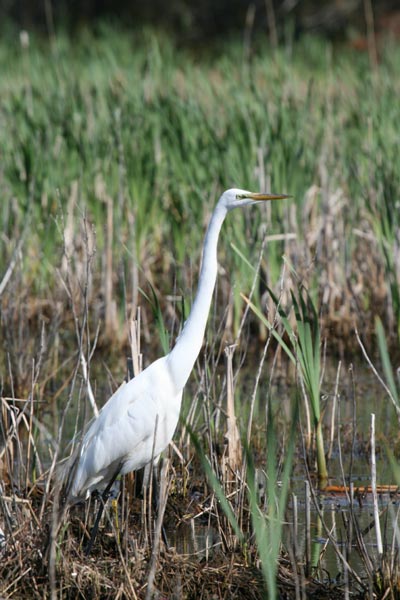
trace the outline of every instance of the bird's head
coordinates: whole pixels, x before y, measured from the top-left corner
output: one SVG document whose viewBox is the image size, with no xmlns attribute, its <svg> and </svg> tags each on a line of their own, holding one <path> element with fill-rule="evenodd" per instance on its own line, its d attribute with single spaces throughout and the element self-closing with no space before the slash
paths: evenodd
<svg viewBox="0 0 400 600">
<path fill-rule="evenodd" d="M 284 199 L 290 196 L 284 194 L 253 193 L 249 191 L 235 188 L 233 188 L 224 192 L 221 197 L 219 202 L 228 210 L 231 210 L 235 208 L 257 203 L 279 199 Z"/>
</svg>

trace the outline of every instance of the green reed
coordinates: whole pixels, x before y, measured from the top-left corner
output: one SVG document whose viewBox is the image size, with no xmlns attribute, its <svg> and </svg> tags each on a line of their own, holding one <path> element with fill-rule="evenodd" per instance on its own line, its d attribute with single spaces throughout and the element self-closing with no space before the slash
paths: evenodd
<svg viewBox="0 0 400 600">
<path fill-rule="evenodd" d="M 298 207 L 274 206 L 271 213 L 233 216 L 223 235 L 244 250 L 250 262 L 255 260 L 260 226 L 273 218 L 266 234 L 291 233 L 296 241 L 280 241 L 268 246 L 268 284 L 275 288 L 282 253 L 288 253 L 297 270 L 306 275 L 309 262 L 315 262 L 310 284 L 315 289 L 332 264 L 330 246 L 342 248 L 342 254 L 334 257 L 337 270 L 334 283 L 352 301 L 345 282 L 362 279 L 357 303 L 371 312 L 378 289 L 365 275 L 369 265 L 360 263 L 360 239 L 354 232 L 362 223 L 362 234 L 378 236 L 379 245 L 362 256 L 382 261 L 396 315 L 397 311 L 398 279 L 394 250 L 396 223 L 380 216 L 396 214 L 395 197 L 399 176 L 395 147 L 398 114 L 396 70 L 399 52 L 394 47 L 383 54 L 378 75 L 371 74 L 365 57 L 333 52 L 329 44 L 316 40 L 299 41 L 293 53 L 284 48 L 272 55 L 260 41 L 255 41 L 251 61 L 243 58 L 241 44 L 232 42 L 217 50 L 195 52 L 176 47 L 172 39 L 150 31 L 126 33 L 100 27 L 96 34 L 85 31 L 73 42 L 60 34 L 52 45 L 32 38 L 29 47 L 20 48 L 18 38 L 0 49 L 0 64 L 3 75 L 0 84 L 2 168 L 0 175 L 3 197 L 0 271 L 4 273 L 26 224 L 30 234 L 24 238 L 21 284 L 34 295 L 57 289 L 56 269 L 63 251 L 57 227 L 62 214 L 86 212 L 96 236 L 96 261 L 101 262 L 105 246 L 106 195 L 112 200 L 114 237 L 112 250 L 114 270 L 125 277 L 129 291 L 132 257 L 136 256 L 141 287 L 149 278 L 157 293 L 170 294 L 171 274 L 178 273 L 177 286 L 186 293 L 197 270 L 204 227 L 218 194 L 232 185 L 258 190 L 270 184 L 273 191 L 293 193 Z M 344 193 L 338 221 L 345 223 L 344 231 L 329 232 L 328 212 L 337 210 L 334 199 L 337 189 Z M 228 272 L 237 273 L 237 289 L 246 287 L 249 281 L 244 269 L 239 273 L 231 252 L 223 259 Z M 313 185 L 321 189 L 311 207 L 303 199 Z M 234 323 L 237 328 L 241 310 L 238 292 L 234 299 Z M 320 240 L 316 247 L 306 238 L 310 234 Z M 121 297 L 121 286 L 114 282 L 114 295 Z M 380 313 L 386 318 L 385 302 L 380 303 Z M 187 252 L 187 239 L 191 240 L 190 261 Z M 94 283 L 101 291 L 101 278 Z"/>
<path fill-rule="evenodd" d="M 291 293 L 291 298 L 295 320 L 295 325 L 291 322 L 290 313 L 286 313 L 277 297 L 270 291 L 272 297 L 279 313 L 279 318 L 284 330 L 281 334 L 254 303 L 245 298 L 252 311 L 266 327 L 279 344 L 290 360 L 298 369 L 311 407 L 315 439 L 318 478 L 323 487 L 328 477 L 326 462 L 323 436 L 320 394 L 321 370 L 321 348 L 320 319 L 313 301 L 307 290 L 299 286 L 298 294 Z M 287 335 L 289 339 L 289 345 L 286 341 Z"/>
</svg>

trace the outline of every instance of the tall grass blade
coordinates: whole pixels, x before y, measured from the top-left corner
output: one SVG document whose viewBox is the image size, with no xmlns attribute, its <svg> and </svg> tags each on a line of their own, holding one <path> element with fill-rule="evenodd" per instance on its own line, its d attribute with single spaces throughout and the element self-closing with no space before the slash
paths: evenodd
<svg viewBox="0 0 400 600">
<path fill-rule="evenodd" d="M 396 383 L 390 358 L 385 334 L 381 320 L 376 317 L 375 325 L 378 344 L 383 369 L 388 387 L 393 398 L 398 408 L 400 409 L 400 393 Z"/>
<path fill-rule="evenodd" d="M 277 446 L 273 415 L 269 411 L 267 439 L 267 513 L 263 514 L 257 502 L 257 492 L 254 461 L 249 448 L 247 448 L 249 501 L 252 521 L 262 568 L 263 575 L 267 590 L 269 599 L 273 600 L 278 597 L 277 580 L 277 575 L 282 538 L 283 526 L 290 485 L 290 478 L 293 465 L 294 450 L 295 446 L 294 442 L 298 419 L 298 402 L 295 401 L 291 422 L 292 424 L 282 473 L 280 479 L 276 464 Z"/>
<path fill-rule="evenodd" d="M 285 341 L 259 309 L 242 294 L 242 298 L 246 301 L 254 313 L 270 331 L 292 362 L 299 365 L 301 374 L 310 400 L 313 416 L 316 446 L 318 476 L 322 486 L 327 479 L 328 475 L 325 455 L 320 406 L 320 379 L 321 375 L 320 354 L 320 338 L 319 317 L 311 297 L 305 288 L 300 287 L 298 297 L 291 292 L 292 303 L 296 321 L 296 332 L 293 328 L 287 315 L 280 306 L 279 301 L 269 288 L 269 292 L 278 310 L 281 321 L 293 347 L 294 352 L 291 351 Z"/>
<path fill-rule="evenodd" d="M 237 520 L 234 512 L 229 502 L 226 497 L 222 486 L 211 466 L 197 435 L 186 425 L 192 442 L 210 485 L 215 494 L 220 505 L 239 542 L 243 544 L 245 540 L 244 535 Z"/>
<path fill-rule="evenodd" d="M 251 301 L 241 292 L 241 296 L 250 308 L 252 311 L 267 328 L 273 336 L 278 342 L 289 358 L 293 364 L 296 364 L 296 360 L 295 356 L 292 352 L 289 347 L 278 332 L 275 327 L 266 317 L 256 305 Z M 283 317 L 282 320 L 285 325 L 285 319 L 287 323 L 286 317 Z"/>
<path fill-rule="evenodd" d="M 150 290 L 151 288 L 152 297 L 150 298 L 143 290 L 139 288 L 139 290 L 144 297 L 149 303 L 151 307 L 156 323 L 158 333 L 162 349 L 165 355 L 169 352 L 170 348 L 170 341 L 168 331 L 164 323 L 164 319 L 160 304 L 156 293 L 152 285 L 149 282 Z"/>
</svg>

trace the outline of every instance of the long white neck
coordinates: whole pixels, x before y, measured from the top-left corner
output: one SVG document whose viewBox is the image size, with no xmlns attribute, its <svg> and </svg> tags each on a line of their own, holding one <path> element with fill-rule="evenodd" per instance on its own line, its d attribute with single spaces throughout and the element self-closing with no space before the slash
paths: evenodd
<svg viewBox="0 0 400 600">
<path fill-rule="evenodd" d="M 174 382 L 179 390 L 183 388 L 192 370 L 201 348 L 217 275 L 217 247 L 220 230 L 228 210 L 223 203 L 218 203 L 214 211 L 205 236 L 197 294 L 193 303 L 191 311 L 182 331 L 168 357 L 168 362 Z"/>
</svg>

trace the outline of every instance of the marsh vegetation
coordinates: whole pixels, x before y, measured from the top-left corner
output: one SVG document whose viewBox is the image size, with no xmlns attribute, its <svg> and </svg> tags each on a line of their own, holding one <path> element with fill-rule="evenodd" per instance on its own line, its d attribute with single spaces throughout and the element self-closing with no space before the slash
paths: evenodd
<svg viewBox="0 0 400 600">
<path fill-rule="evenodd" d="M 399 167 L 398 152 L 400 115 L 399 48 L 388 40 L 377 66 L 370 67 L 368 56 L 315 39 L 289 40 L 273 53 L 264 40 L 188 51 L 157 32 L 125 33 L 103 28 L 96 33 L 82 32 L 73 42 L 61 35 L 49 43 L 25 37 L 0 46 L 1 248 L 0 256 L 1 368 L 0 491 L 1 597 L 204 598 L 221 597 L 254 598 L 396 598 L 400 596 L 398 470 L 400 296 Z M 126 376 L 128 357 L 138 370 L 169 349 L 187 315 L 196 286 L 202 240 L 207 220 L 222 189 L 235 186 L 293 194 L 292 201 L 228 217 L 219 246 L 220 271 L 204 346 L 185 394 L 182 419 L 162 469 L 163 506 L 171 547 L 163 547 L 148 497 L 130 476 L 123 480 L 117 503 L 109 506 L 92 557 L 84 558 L 81 547 L 93 521 L 95 501 L 72 509 L 56 537 L 52 538 L 59 503 L 53 488 L 56 466 L 94 412 L 89 389 L 100 407 Z"/>
</svg>

